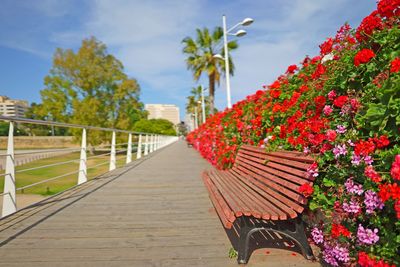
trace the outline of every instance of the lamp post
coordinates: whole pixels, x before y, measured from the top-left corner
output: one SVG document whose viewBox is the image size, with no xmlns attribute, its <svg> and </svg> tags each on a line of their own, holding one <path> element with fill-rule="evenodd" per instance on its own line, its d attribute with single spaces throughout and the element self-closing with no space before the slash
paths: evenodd
<svg viewBox="0 0 400 267">
<path fill-rule="evenodd" d="M 194 125 L 195 129 L 199 128 L 198 127 L 198 115 L 197 106 L 195 106 L 194 109 L 195 112 L 194 117 L 195 120 Z"/>
<path fill-rule="evenodd" d="M 202 85 L 201 87 L 201 97 L 202 113 L 202 123 L 205 123 L 206 119 L 205 108 L 204 93 L 204 90 Z"/>
<path fill-rule="evenodd" d="M 223 24 L 223 30 L 224 52 L 224 56 L 223 58 L 220 54 L 214 55 L 214 58 L 224 59 L 225 61 L 226 82 L 227 98 L 227 107 L 230 108 L 232 107 L 231 102 L 230 80 L 230 68 L 229 64 L 228 47 L 227 35 L 232 35 L 237 37 L 241 37 L 245 35 L 246 31 L 241 29 L 236 32 L 236 33 L 233 34 L 230 32 L 239 26 L 247 26 L 253 23 L 254 20 L 250 18 L 246 18 L 241 22 L 238 23 L 231 28 L 227 30 L 226 23 L 226 16 L 224 15 L 222 16 Z"/>
</svg>

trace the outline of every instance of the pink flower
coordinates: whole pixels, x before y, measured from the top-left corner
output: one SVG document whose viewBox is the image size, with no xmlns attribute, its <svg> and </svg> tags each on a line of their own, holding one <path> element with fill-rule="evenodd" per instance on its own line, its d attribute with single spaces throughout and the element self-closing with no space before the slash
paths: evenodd
<svg viewBox="0 0 400 267">
<path fill-rule="evenodd" d="M 311 232 L 311 234 L 312 238 L 316 245 L 317 244 L 321 244 L 325 241 L 324 240 L 323 232 L 316 227 L 314 227 Z"/>
<path fill-rule="evenodd" d="M 379 237 L 377 233 L 378 233 L 378 229 L 376 228 L 373 230 L 366 228 L 364 228 L 360 223 L 357 232 L 357 236 L 358 240 L 361 244 L 372 245 L 379 241 Z"/>
<path fill-rule="evenodd" d="M 336 98 L 336 92 L 333 90 L 331 90 L 328 94 L 328 99 L 332 101 Z"/>
<path fill-rule="evenodd" d="M 334 110 L 330 107 L 332 106 L 327 105 L 325 107 L 324 105 L 323 111 L 326 116 L 329 116 L 333 111 Z"/>
</svg>

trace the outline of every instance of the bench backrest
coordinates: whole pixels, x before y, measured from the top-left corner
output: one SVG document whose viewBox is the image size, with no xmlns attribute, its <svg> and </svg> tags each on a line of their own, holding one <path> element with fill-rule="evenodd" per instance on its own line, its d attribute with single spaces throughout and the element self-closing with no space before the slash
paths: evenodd
<svg viewBox="0 0 400 267">
<path fill-rule="evenodd" d="M 299 213 L 303 211 L 303 207 L 307 200 L 299 191 L 299 187 L 305 183 L 312 184 L 314 178 L 307 175 L 307 170 L 315 160 L 310 156 L 305 155 L 300 152 L 287 151 L 271 152 L 266 152 L 265 149 L 247 145 L 242 145 L 237 154 L 232 170 L 240 175 L 245 177 L 263 191 L 267 191 L 269 195 L 290 206 Z"/>
</svg>

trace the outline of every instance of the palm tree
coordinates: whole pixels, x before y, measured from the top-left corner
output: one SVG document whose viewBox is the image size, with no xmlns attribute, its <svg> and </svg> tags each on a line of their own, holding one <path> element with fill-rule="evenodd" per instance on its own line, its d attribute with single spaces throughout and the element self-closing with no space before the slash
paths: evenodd
<svg viewBox="0 0 400 267">
<path fill-rule="evenodd" d="M 196 86 L 198 87 L 192 87 L 191 93 L 192 94 L 187 97 L 186 111 L 188 114 L 192 114 L 195 112 L 195 108 L 196 106 L 198 111 L 199 117 L 198 115 L 198 120 L 201 120 L 202 115 L 201 98 L 201 93 L 202 87 L 200 86 Z M 210 112 L 210 104 L 209 97 L 205 96 L 204 98 L 205 106 L 205 111 L 206 117 Z"/>
<path fill-rule="evenodd" d="M 184 44 L 183 53 L 187 55 L 186 62 L 188 69 L 192 71 L 195 82 L 198 81 L 203 73 L 207 73 L 209 84 L 209 100 L 211 113 L 214 113 L 214 104 L 215 84 L 219 85 L 220 81 L 221 73 L 225 71 L 225 66 L 224 61 L 213 57 L 216 54 L 224 55 L 222 42 L 223 36 L 223 31 L 221 27 L 216 27 L 211 35 L 207 28 L 200 29 L 196 29 L 196 39 L 189 37 L 184 38 L 182 42 Z M 236 41 L 230 41 L 228 44 L 228 51 L 236 49 L 238 45 Z M 230 55 L 229 57 L 230 74 L 233 75 L 234 71 L 234 66 Z"/>
</svg>

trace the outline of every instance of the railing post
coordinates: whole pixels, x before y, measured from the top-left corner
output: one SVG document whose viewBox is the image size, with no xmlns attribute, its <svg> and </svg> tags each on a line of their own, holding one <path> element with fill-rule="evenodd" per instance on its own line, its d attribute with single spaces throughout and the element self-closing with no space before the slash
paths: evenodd
<svg viewBox="0 0 400 267">
<path fill-rule="evenodd" d="M 128 138 L 128 144 L 127 151 L 126 164 L 130 163 L 132 160 L 132 135 L 133 134 L 129 133 Z"/>
<path fill-rule="evenodd" d="M 157 135 L 157 150 L 160 149 L 160 135 Z"/>
<path fill-rule="evenodd" d="M 112 136 L 111 150 L 110 159 L 109 171 L 116 169 L 116 135 L 115 131 L 113 131 Z"/>
<path fill-rule="evenodd" d="M 82 140 L 80 156 L 79 172 L 78 179 L 78 185 L 79 185 L 86 182 L 87 180 L 87 157 L 86 150 L 87 146 L 86 139 L 86 130 L 84 127 L 82 130 Z"/>
<path fill-rule="evenodd" d="M 14 138 L 13 134 L 14 130 L 14 122 L 10 121 L 9 128 L 8 142 L 7 149 L 6 163 L 5 176 L 3 195 L 2 217 L 9 215 L 17 211 L 16 200 L 16 196 L 15 173 L 15 169 L 14 146 Z"/>
<path fill-rule="evenodd" d="M 145 140 L 145 146 L 144 155 L 147 156 L 149 151 L 149 146 L 148 145 L 149 139 L 147 134 L 146 133 Z"/>
<path fill-rule="evenodd" d="M 136 159 L 140 159 L 142 155 L 141 156 L 142 152 L 142 136 L 140 133 L 138 139 L 137 154 Z"/>
<path fill-rule="evenodd" d="M 154 148 L 153 146 L 154 140 L 154 135 L 150 135 L 150 153 L 154 152 L 153 151 L 153 147 Z"/>
</svg>

